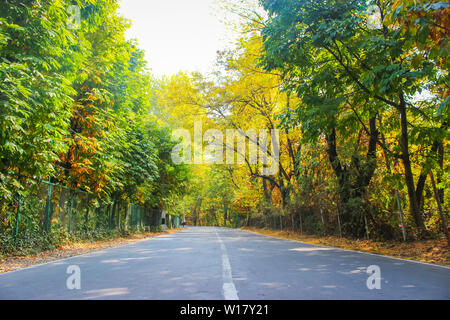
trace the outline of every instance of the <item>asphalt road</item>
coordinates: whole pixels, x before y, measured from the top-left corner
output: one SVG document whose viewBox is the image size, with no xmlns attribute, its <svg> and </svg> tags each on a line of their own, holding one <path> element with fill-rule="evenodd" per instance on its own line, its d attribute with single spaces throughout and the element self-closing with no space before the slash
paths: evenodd
<svg viewBox="0 0 450 320">
<path fill-rule="evenodd" d="M 442 267 L 327 247 L 323 247 L 258 235 L 250 232 L 221 228 L 195 227 L 182 232 L 165 235 L 118 247 L 95 252 L 7 273 L 0 275 L 0 299 L 114 299 L 227 300 L 252 300 L 273 299 L 277 300 L 336 299 L 450 299 L 450 268 Z M 367 282 L 371 274 L 366 273 L 368 266 L 378 266 L 380 271 L 379 289 L 368 289 Z M 78 266 L 80 271 L 80 289 L 67 289 L 67 279 L 78 274 L 67 274 L 68 266 Z M 372 278 L 369 284 L 377 284 Z"/>
</svg>

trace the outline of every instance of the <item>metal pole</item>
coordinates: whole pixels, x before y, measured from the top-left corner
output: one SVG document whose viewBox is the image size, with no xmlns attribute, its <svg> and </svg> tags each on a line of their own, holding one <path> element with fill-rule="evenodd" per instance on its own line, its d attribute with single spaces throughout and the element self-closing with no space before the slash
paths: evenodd
<svg viewBox="0 0 450 320">
<path fill-rule="evenodd" d="M 302 219 L 302 213 L 300 210 L 300 216 L 299 214 L 300 222 L 300 230 L 301 236 L 303 234 L 303 230 Z"/>
<path fill-rule="evenodd" d="M 437 189 L 434 177 L 432 170 L 430 170 L 429 173 L 434 193 L 438 208 L 438 210 L 441 220 L 442 228 L 447 240 L 448 245 L 450 248 L 450 239 L 448 231 L 448 227 L 447 222 L 444 211 L 442 207 L 441 202 L 439 195 L 439 193 Z"/>
<path fill-rule="evenodd" d="M 186 222 L 185 217 L 185 201 L 183 198 L 183 216 L 182 225 L 184 228 L 185 224 L 185 220 Z"/>
<path fill-rule="evenodd" d="M 16 237 L 18 233 L 19 223 L 20 215 L 20 211 L 21 199 L 20 194 L 17 194 L 17 200 L 18 198 L 16 217 L 14 233 L 14 238 Z"/>
<path fill-rule="evenodd" d="M 366 233 L 367 240 L 369 240 L 369 233 L 367 221 L 366 215 L 364 214 L 365 229 Z"/>
<path fill-rule="evenodd" d="M 48 189 L 47 205 L 47 209 L 45 218 L 44 223 L 44 230 L 45 232 L 49 232 L 50 230 L 50 222 L 51 216 L 50 218 L 51 210 L 51 199 L 52 189 L 51 178 L 49 178 Z"/>
<path fill-rule="evenodd" d="M 72 191 L 69 195 L 69 209 L 68 216 L 69 214 L 68 228 L 67 232 L 69 233 L 71 232 L 72 218 L 73 201 L 74 195 L 73 197 Z"/>
<path fill-rule="evenodd" d="M 161 228 L 162 232 L 165 232 L 166 228 L 166 217 L 165 204 L 164 201 L 162 205 L 161 218 Z"/>
<path fill-rule="evenodd" d="M 89 219 L 89 206 L 90 196 L 88 193 L 87 202 L 85 214 L 85 231 L 89 230 L 88 229 Z"/>
<path fill-rule="evenodd" d="M 406 241 L 406 237 L 405 226 L 403 213 L 400 199 L 398 191 L 397 190 L 395 191 L 397 202 L 401 223 L 401 224 L 403 239 L 404 243 Z"/>
<path fill-rule="evenodd" d="M 340 210 L 338 206 L 337 213 L 337 219 L 338 223 L 339 233 L 340 238 L 342 238 L 342 233 L 340 219 L 340 212 L 339 212 Z"/>
</svg>

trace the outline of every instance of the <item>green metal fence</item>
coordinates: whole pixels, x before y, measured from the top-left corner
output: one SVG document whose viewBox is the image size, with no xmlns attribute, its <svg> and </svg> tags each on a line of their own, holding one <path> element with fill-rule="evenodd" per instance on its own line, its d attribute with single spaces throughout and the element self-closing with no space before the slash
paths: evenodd
<svg viewBox="0 0 450 320">
<path fill-rule="evenodd" d="M 161 210 L 157 209 L 144 207 L 121 199 L 100 199 L 95 195 L 81 190 L 77 190 L 56 184 L 49 181 L 41 181 L 37 182 L 29 180 L 25 191 L 15 195 L 11 201 L 1 204 L 0 208 L 1 220 L 8 221 L 0 226 L 0 233 L 10 232 L 15 236 L 23 234 L 28 231 L 39 232 L 48 232 L 58 230 L 63 230 L 69 233 L 88 232 L 92 230 L 151 231 L 161 231 Z M 180 224 L 179 217 L 168 212 L 166 216 L 166 224 L 168 228 L 177 228 Z"/>
</svg>

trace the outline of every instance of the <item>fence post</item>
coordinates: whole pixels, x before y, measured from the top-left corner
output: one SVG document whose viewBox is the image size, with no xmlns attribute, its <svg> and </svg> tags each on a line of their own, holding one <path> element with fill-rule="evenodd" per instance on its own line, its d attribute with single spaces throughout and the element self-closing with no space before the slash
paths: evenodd
<svg viewBox="0 0 450 320">
<path fill-rule="evenodd" d="M 183 197 L 183 216 L 182 225 L 184 228 L 186 220 L 185 217 L 185 201 Z"/>
<path fill-rule="evenodd" d="M 16 217 L 14 233 L 13 232 L 14 239 L 17 235 L 18 233 L 19 224 L 20 214 L 21 198 L 19 192 L 17 195 L 17 206 Z"/>
<path fill-rule="evenodd" d="M 68 214 L 69 218 L 68 223 L 68 227 L 67 232 L 69 233 L 71 232 L 72 218 L 73 200 L 74 196 L 72 190 L 69 195 L 69 209 Z"/>
<path fill-rule="evenodd" d="M 126 201 L 125 210 L 124 228 L 125 233 L 127 230 L 128 232 L 128 228 L 131 222 L 130 223 L 131 209 L 131 203 L 127 202 Z"/>
<path fill-rule="evenodd" d="M 112 229 L 114 224 L 114 217 L 116 212 L 117 206 L 117 200 L 114 199 L 113 202 L 112 208 L 109 215 L 109 228 Z"/>
<path fill-rule="evenodd" d="M 339 237 L 342 238 L 342 232 L 340 220 L 340 212 L 339 212 L 340 210 L 338 206 L 337 213 L 337 218 L 339 233 Z"/>
<path fill-rule="evenodd" d="M 432 170 L 430 170 L 429 173 L 432 184 L 433 190 L 435 197 L 436 202 L 438 207 L 438 211 L 441 219 L 442 228 L 447 240 L 448 245 L 450 248 L 450 237 L 448 231 L 448 226 L 444 211 L 441 204 L 441 198 L 440 200 L 438 189 L 437 189 L 434 177 Z"/>
<path fill-rule="evenodd" d="M 111 203 L 109 203 L 105 210 L 106 225 L 109 226 L 110 217 L 111 213 L 112 207 Z"/>
<path fill-rule="evenodd" d="M 49 178 L 48 185 L 47 205 L 46 215 L 44 221 L 44 230 L 45 232 L 49 232 L 50 231 L 50 227 L 51 221 L 50 223 L 51 216 L 50 218 L 51 212 L 51 201 L 52 189 L 51 178 Z"/>
<path fill-rule="evenodd" d="M 365 229 L 366 233 L 367 240 L 371 239 L 369 237 L 368 223 L 367 222 L 366 214 L 364 214 Z"/>
<path fill-rule="evenodd" d="M 166 228 L 166 216 L 165 207 L 163 203 L 161 214 L 161 231 L 164 232 L 165 232 Z"/>
<path fill-rule="evenodd" d="M 302 216 L 302 212 L 301 210 L 299 215 L 300 225 L 300 232 L 302 236 L 303 234 L 303 227 Z"/>
<path fill-rule="evenodd" d="M 120 212 L 122 201 L 119 200 L 117 206 L 117 228 L 120 232 L 121 229 L 120 220 Z"/>
<path fill-rule="evenodd" d="M 396 195 L 397 205 L 399 210 L 399 214 L 400 218 L 402 231 L 403 239 L 404 243 L 406 240 L 406 236 L 405 225 L 403 213 L 400 199 L 398 191 L 396 189 L 395 193 Z"/>
<path fill-rule="evenodd" d="M 87 201 L 87 205 L 85 213 L 85 231 L 89 230 L 88 229 L 89 217 L 89 204 L 90 196 L 88 193 Z"/>
</svg>

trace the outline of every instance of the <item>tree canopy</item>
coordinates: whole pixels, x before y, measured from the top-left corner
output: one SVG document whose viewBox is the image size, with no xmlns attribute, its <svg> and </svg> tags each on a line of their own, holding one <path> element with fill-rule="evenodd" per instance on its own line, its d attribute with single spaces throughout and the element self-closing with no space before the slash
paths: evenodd
<svg viewBox="0 0 450 320">
<path fill-rule="evenodd" d="M 235 43 L 217 53 L 216 65 L 210 73 L 182 72 L 170 77 L 154 78 L 137 41 L 124 37 L 130 22 L 118 14 L 118 2 L 113 0 L 9 1 L 0 3 L 0 203 L 1 232 L 13 228 L 20 197 L 28 194 L 37 181 L 44 181 L 89 194 L 88 201 L 106 204 L 111 226 L 121 202 L 155 210 L 169 209 L 178 214 L 185 210 L 188 222 L 196 225 L 255 226 L 286 229 L 323 235 L 334 234 L 356 238 L 368 237 L 380 239 L 420 239 L 447 235 L 448 194 L 449 54 L 450 6 L 444 2 L 432 0 L 369 0 L 330 1 L 296 0 L 222 1 L 221 6 L 237 17 L 231 27 L 238 36 Z M 179 141 L 171 133 L 180 128 L 188 130 L 191 138 L 200 129 L 202 151 L 220 147 L 225 151 L 216 157 L 205 156 L 198 162 L 175 164 L 171 158 Z M 279 151 L 279 159 L 264 162 L 265 153 L 253 158 L 250 150 L 256 141 L 258 149 L 266 143 L 266 150 Z M 245 141 L 245 150 L 236 145 L 234 139 Z M 187 156 L 198 159 L 192 148 Z M 266 174 L 270 166 L 276 169 L 273 174 Z M 226 161 L 230 151 L 234 161 Z M 228 138 L 230 129 L 237 134 Z M 279 131 L 279 138 L 269 133 Z M 218 143 L 217 135 L 225 139 Z"/>
</svg>

